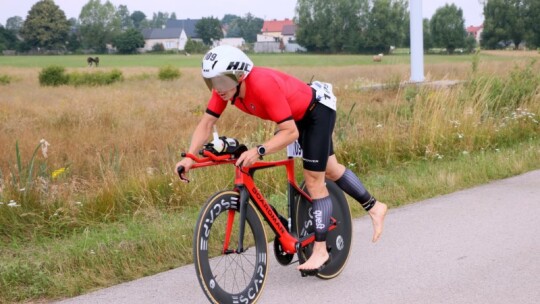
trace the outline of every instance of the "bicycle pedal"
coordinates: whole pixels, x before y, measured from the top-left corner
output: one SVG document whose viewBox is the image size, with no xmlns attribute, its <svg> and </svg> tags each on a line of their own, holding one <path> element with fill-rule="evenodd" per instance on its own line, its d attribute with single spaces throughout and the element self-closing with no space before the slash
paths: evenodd
<svg viewBox="0 0 540 304">
<path fill-rule="evenodd" d="M 312 276 L 316 276 L 318 274 L 319 270 L 320 269 L 314 269 L 312 270 L 300 270 L 301 276 L 302 277 Z"/>
<path fill-rule="evenodd" d="M 311 276 L 315 276 L 327 266 L 331 261 L 332 256 L 330 254 L 329 257 L 325 263 L 318 268 L 317 269 L 301 270 L 300 269 L 301 275 L 302 277 Z"/>
</svg>

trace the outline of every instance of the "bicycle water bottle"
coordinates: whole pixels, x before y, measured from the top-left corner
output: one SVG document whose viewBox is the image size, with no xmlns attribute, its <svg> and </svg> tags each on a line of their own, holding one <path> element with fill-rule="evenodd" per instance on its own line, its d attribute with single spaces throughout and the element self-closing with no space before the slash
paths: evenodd
<svg viewBox="0 0 540 304">
<path fill-rule="evenodd" d="M 229 138 L 225 136 L 219 137 L 216 126 L 214 126 L 213 139 L 212 143 L 214 151 L 218 153 L 232 153 L 236 150 L 239 145 L 239 141 L 233 138 Z"/>
</svg>

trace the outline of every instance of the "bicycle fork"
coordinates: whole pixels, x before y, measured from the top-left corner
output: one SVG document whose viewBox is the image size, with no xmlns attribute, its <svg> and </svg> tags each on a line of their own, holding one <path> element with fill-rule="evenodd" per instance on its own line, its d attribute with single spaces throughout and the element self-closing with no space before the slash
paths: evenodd
<svg viewBox="0 0 540 304">
<path fill-rule="evenodd" d="M 244 252 L 243 242 L 244 238 L 246 218 L 247 206 L 249 198 L 249 194 L 244 185 L 238 187 L 238 189 L 240 193 L 240 204 L 239 206 L 240 210 L 239 233 L 238 242 L 237 253 L 241 253 Z M 230 230 L 228 230 L 229 235 L 230 234 Z"/>
<path fill-rule="evenodd" d="M 244 240 L 246 217 L 248 200 L 249 198 L 249 194 L 243 185 L 236 188 L 239 190 L 240 198 L 238 205 L 238 209 L 240 214 L 239 223 L 238 245 L 236 250 L 229 249 L 229 248 L 236 212 L 234 209 L 229 209 L 228 214 L 225 235 L 222 252 L 223 254 L 240 253 L 244 252 L 243 240 Z"/>
</svg>

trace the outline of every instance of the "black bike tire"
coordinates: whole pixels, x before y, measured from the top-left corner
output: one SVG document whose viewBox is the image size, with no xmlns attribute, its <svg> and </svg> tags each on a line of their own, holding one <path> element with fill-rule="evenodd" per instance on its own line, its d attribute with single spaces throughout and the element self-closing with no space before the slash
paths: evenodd
<svg viewBox="0 0 540 304">
<path fill-rule="evenodd" d="M 331 261 L 320 271 L 315 275 L 319 278 L 324 279 L 332 279 L 339 275 L 344 269 L 350 255 L 350 251 L 352 246 L 352 218 L 349 205 L 343 192 L 334 182 L 326 179 L 326 185 L 333 203 L 333 212 L 332 216 L 338 221 L 338 225 L 336 229 L 328 232 L 327 241 L 327 245 L 332 247 L 330 252 L 331 256 Z M 305 217 L 309 212 L 310 202 L 306 201 L 301 195 L 298 195 L 295 201 L 296 226 L 294 229 L 300 238 L 306 233 L 312 231 L 301 230 L 306 227 Z M 310 245 L 298 251 L 298 256 L 301 263 L 310 258 L 312 245 Z M 301 187 L 306 193 L 305 184 L 302 184 Z M 343 246 L 340 250 L 338 242 Z"/>
<path fill-rule="evenodd" d="M 230 293 L 220 286 L 210 264 L 213 259 L 208 256 L 208 242 L 212 234 L 212 227 L 218 219 L 220 215 L 226 214 L 229 209 L 236 210 L 235 220 L 240 217 L 238 205 L 234 206 L 233 201 L 240 202 L 239 193 L 235 191 L 221 191 L 210 197 L 200 212 L 194 231 L 193 248 L 193 255 L 196 272 L 199 283 L 208 300 L 213 303 L 255 303 L 260 296 L 264 287 L 268 269 L 267 238 L 262 222 L 253 205 L 249 201 L 247 207 L 245 231 L 253 236 L 254 246 L 247 251 L 255 249 L 255 256 L 256 262 L 253 266 L 253 271 L 248 273 L 249 279 L 244 281 L 249 282 L 243 290 L 235 293 Z M 218 204 L 220 211 L 213 215 L 211 211 L 215 209 Z M 232 233 L 238 234 L 238 226 L 234 225 Z M 235 258 L 240 254 L 232 253 L 228 255 Z M 231 248 L 237 248 L 237 243 L 231 243 Z M 222 255 L 225 259 L 227 255 Z"/>
</svg>

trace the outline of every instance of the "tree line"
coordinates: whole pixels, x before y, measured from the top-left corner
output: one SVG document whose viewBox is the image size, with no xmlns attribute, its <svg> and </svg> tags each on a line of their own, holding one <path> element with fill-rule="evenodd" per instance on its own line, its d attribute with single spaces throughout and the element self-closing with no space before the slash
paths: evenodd
<svg viewBox="0 0 540 304">
<path fill-rule="evenodd" d="M 120 5 L 116 8 L 110 1 L 89 0 L 82 8 L 78 18 L 67 19 L 63 10 L 51 0 L 40 0 L 33 5 L 25 19 L 19 16 L 14 16 L 7 19 L 5 27 L 0 24 L 0 52 L 7 49 L 25 52 L 32 50 L 51 50 L 75 52 L 85 49 L 100 53 L 106 52 L 108 44 L 115 46 L 120 53 L 133 53 L 139 48 L 144 46 L 144 40 L 141 31 L 147 28 L 163 28 L 169 19 L 178 20 L 175 13 L 160 12 L 154 13 L 150 19 L 142 11 L 135 11 L 131 13 L 126 5 Z M 242 37 L 249 42 L 255 42 L 257 33 L 261 30 L 264 20 L 248 13 L 245 17 L 228 14 L 221 20 L 213 17 L 203 18 L 196 24 L 196 31 L 205 44 L 211 45 L 212 41 L 223 37 L 222 26 L 229 28 L 227 37 Z"/>
<path fill-rule="evenodd" d="M 108 1 L 90 0 L 83 6 L 78 18 L 67 19 L 64 12 L 51 0 L 40 0 L 34 4 L 25 19 L 16 15 L 8 19 L 5 27 L 0 24 L 0 50 L 12 49 L 21 52 L 32 50 L 55 50 L 76 52 L 82 49 L 105 52 L 108 44 L 114 45 L 121 54 L 135 52 L 137 48 L 144 46 L 141 30 L 147 28 L 162 28 L 169 19 L 176 19 L 175 13 L 157 12 L 150 19 L 141 11 L 130 12 L 126 5 L 115 6 Z M 368 53 L 389 52 L 391 47 L 408 47 L 410 42 L 408 0 L 297 0 L 295 18 L 297 42 L 312 52 L 341 53 Z M 540 46 L 540 1 L 536 0 L 483 0 L 485 22 L 480 44 L 484 48 L 504 48 L 512 45 L 516 47 L 525 42 L 529 47 Z M 459 48 L 473 50 L 476 46 L 475 39 L 467 35 L 462 9 L 453 4 L 438 8 L 431 19 L 424 19 L 424 45 L 425 49 L 444 48 L 450 53 Z M 221 20 L 214 17 L 203 18 L 195 25 L 198 36 L 208 47 L 213 41 L 223 37 L 223 28 L 227 29 L 227 37 L 242 37 L 248 42 L 254 42 L 263 25 L 264 20 L 249 13 L 243 17 L 227 14 Z"/>
</svg>

